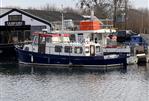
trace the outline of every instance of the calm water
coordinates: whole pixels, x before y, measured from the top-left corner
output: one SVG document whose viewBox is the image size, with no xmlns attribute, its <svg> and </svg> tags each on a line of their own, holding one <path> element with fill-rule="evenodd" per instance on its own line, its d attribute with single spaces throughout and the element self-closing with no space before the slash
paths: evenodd
<svg viewBox="0 0 149 101">
<path fill-rule="evenodd" d="M 81 69 L 83 70 L 54 69 L 50 69 L 44 68 L 44 69 L 29 67 L 19 66 L 16 64 L 1 64 L 0 67 L 0 101 L 149 101 L 149 67 L 147 66 L 141 66 L 133 65 L 128 67 L 127 71 L 123 71 L 122 69 L 117 69 L 105 71 L 97 70 L 99 71 L 93 70 L 91 70 L 93 71 Z"/>
</svg>

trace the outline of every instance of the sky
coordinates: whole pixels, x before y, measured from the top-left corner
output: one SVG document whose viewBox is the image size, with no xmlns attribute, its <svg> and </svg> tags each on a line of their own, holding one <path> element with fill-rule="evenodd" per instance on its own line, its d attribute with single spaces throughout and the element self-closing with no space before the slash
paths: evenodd
<svg viewBox="0 0 149 101">
<path fill-rule="evenodd" d="M 78 0 L 0 0 L 1 1 L 0 4 L 1 7 L 11 7 L 15 6 L 16 7 L 27 8 L 31 7 L 36 8 L 40 8 L 47 4 L 49 4 L 53 6 L 60 7 L 61 7 L 62 4 L 64 7 L 71 7 L 76 8 L 76 2 L 77 4 Z M 129 0 L 131 1 L 131 5 L 132 4 L 137 8 L 143 7 L 148 8 L 149 8 L 149 0 Z"/>
<path fill-rule="evenodd" d="M 149 0 L 129 0 L 131 1 L 131 5 L 132 4 L 137 8 L 143 8 L 141 7 L 148 8 L 149 10 Z"/>
<path fill-rule="evenodd" d="M 39 8 L 45 6 L 47 4 L 49 4 L 53 6 L 60 7 L 61 7 L 62 4 L 64 7 L 71 7 L 75 8 L 75 6 L 78 0 L 1 0 L 1 7 L 6 7 L 15 6 L 23 8 L 33 7 L 34 8 Z"/>
</svg>

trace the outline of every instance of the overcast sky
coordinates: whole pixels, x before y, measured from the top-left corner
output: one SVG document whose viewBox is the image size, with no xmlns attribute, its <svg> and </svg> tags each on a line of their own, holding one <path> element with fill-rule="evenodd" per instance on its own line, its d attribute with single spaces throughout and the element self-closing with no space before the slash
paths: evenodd
<svg viewBox="0 0 149 101">
<path fill-rule="evenodd" d="M 32 7 L 37 8 L 43 7 L 44 5 L 49 4 L 53 6 L 53 5 L 59 7 L 61 7 L 62 4 L 64 7 L 70 6 L 68 7 L 73 7 L 73 9 L 76 5 L 74 4 L 76 4 L 78 0 L 1 0 L 1 4 L 2 2 L 1 6 L 4 7 L 15 6 L 19 7 L 24 8 Z"/>
<path fill-rule="evenodd" d="M 78 0 L 0 0 L 1 2 L 0 6 L 3 7 L 11 7 L 15 6 L 19 7 L 24 8 L 32 7 L 37 8 L 43 7 L 44 5 L 48 3 L 48 4 L 53 5 L 59 7 L 61 7 L 62 4 L 64 7 L 68 7 L 67 6 L 75 8 L 76 6 L 76 2 L 77 4 Z M 149 0 L 130 0 L 133 5 L 137 8 L 140 7 L 144 7 L 149 8 Z"/>
<path fill-rule="evenodd" d="M 149 8 L 149 0 L 129 0 L 132 2 L 130 3 L 134 5 L 134 6 L 138 8 L 142 7 Z"/>
</svg>

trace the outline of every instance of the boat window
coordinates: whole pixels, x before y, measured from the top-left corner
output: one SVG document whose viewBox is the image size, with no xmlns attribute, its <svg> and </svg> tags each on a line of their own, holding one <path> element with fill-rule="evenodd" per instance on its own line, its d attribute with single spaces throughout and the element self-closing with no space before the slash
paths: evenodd
<svg viewBox="0 0 149 101">
<path fill-rule="evenodd" d="M 34 36 L 33 39 L 34 37 L 33 44 L 36 45 L 38 44 L 38 36 Z"/>
<path fill-rule="evenodd" d="M 83 40 L 83 35 L 84 34 L 80 33 L 78 35 L 78 42 L 82 42 L 81 43 L 85 40 Z"/>
<path fill-rule="evenodd" d="M 30 34 L 31 32 L 28 30 L 25 31 L 24 40 L 30 40 L 31 39 Z"/>
<path fill-rule="evenodd" d="M 40 37 L 40 44 L 45 44 L 45 37 Z"/>
<path fill-rule="evenodd" d="M 52 41 L 55 42 L 61 42 L 61 41 L 60 37 L 52 37 Z"/>
<path fill-rule="evenodd" d="M 70 46 L 65 46 L 64 50 L 66 54 L 67 53 L 72 53 L 72 47 Z"/>
<path fill-rule="evenodd" d="M 96 46 L 96 52 L 100 52 L 100 46 Z"/>
<path fill-rule="evenodd" d="M 89 47 L 85 47 L 85 53 L 89 53 L 90 48 Z"/>
<path fill-rule="evenodd" d="M 75 42 L 76 40 L 75 34 L 73 34 L 70 36 L 70 40 L 71 42 Z"/>
<path fill-rule="evenodd" d="M 74 49 L 74 53 L 78 54 L 82 54 L 83 50 L 82 47 L 75 47 Z"/>
<path fill-rule="evenodd" d="M 63 37 L 62 36 L 61 41 L 66 42 L 70 42 L 69 37 Z"/>
<path fill-rule="evenodd" d="M 91 36 L 90 41 L 93 41 L 94 39 L 94 33 L 92 33 Z"/>
<path fill-rule="evenodd" d="M 62 52 L 62 46 L 55 46 L 55 52 Z"/>
<path fill-rule="evenodd" d="M 51 37 L 47 37 L 46 40 L 47 43 L 51 43 L 52 42 L 52 38 Z"/>
</svg>

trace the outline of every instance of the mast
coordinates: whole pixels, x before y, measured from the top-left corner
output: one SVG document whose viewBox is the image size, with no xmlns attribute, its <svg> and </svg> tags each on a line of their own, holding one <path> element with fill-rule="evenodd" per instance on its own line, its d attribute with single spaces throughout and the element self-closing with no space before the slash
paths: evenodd
<svg viewBox="0 0 149 101">
<path fill-rule="evenodd" d="M 63 4 L 62 6 L 62 14 L 61 12 L 62 20 L 62 28 L 61 29 L 63 34 L 64 30 L 64 19 L 63 8 Z"/>
</svg>

